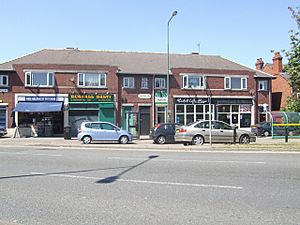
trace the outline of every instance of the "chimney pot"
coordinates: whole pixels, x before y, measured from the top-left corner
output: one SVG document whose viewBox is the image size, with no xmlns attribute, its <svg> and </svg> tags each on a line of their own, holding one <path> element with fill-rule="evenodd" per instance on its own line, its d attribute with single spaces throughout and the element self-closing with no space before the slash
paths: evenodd
<svg viewBox="0 0 300 225">
<path fill-rule="evenodd" d="M 257 70 L 262 70 L 264 65 L 264 63 L 262 59 L 263 58 L 258 58 L 255 64 Z"/>
</svg>

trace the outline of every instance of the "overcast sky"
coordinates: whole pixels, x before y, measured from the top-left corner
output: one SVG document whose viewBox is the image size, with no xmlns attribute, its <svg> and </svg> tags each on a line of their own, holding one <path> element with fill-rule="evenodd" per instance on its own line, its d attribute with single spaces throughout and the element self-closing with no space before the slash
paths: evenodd
<svg viewBox="0 0 300 225">
<path fill-rule="evenodd" d="M 178 13 L 170 22 L 170 52 L 175 53 L 184 53 L 199 52 L 206 55 L 219 55 L 226 58 L 254 68 L 256 59 L 262 57 L 265 62 L 272 62 L 273 53 L 269 50 L 279 51 L 283 49 L 289 50 L 290 39 L 288 31 L 296 28 L 296 22 L 292 19 L 288 6 L 296 7 L 300 5 L 299 1 L 293 0 L 250 0 L 246 1 L 234 0 L 151 0 L 145 1 L 139 0 L 15 0 L 0 0 L 0 25 L 1 29 L 0 42 L 0 62 L 8 61 L 45 48 L 61 49 L 71 47 L 88 50 L 111 50 L 149 52 L 167 52 L 167 23 L 173 11 L 177 9 Z"/>
</svg>

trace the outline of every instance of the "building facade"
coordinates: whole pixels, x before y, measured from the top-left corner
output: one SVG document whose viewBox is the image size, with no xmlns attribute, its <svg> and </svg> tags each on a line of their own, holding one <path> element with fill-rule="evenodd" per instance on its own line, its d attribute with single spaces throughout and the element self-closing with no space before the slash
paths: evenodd
<svg viewBox="0 0 300 225">
<path fill-rule="evenodd" d="M 155 53 L 93 51 L 83 51 L 76 49 L 50 50 L 45 49 L 0 65 L 0 124 L 4 124 L 8 127 L 30 127 L 34 129 L 38 136 L 56 136 L 63 135 L 65 126 L 70 126 L 72 136 L 76 136 L 79 125 L 84 121 L 108 121 L 125 128 L 138 135 L 148 135 L 151 127 L 158 123 L 166 122 L 169 117 L 172 122 L 183 124 L 211 118 L 221 120 L 238 126 L 247 129 L 252 125 L 264 119 L 259 107 L 263 106 L 266 112 L 271 104 L 271 81 L 273 76 L 261 71 L 252 69 L 218 56 L 206 56 L 195 54 L 170 54 L 171 65 L 169 98 L 167 93 L 166 54 Z"/>
</svg>

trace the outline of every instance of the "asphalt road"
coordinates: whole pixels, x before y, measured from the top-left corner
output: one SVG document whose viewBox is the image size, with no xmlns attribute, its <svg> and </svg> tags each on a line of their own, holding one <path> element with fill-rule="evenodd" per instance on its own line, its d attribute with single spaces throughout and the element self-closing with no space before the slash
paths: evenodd
<svg viewBox="0 0 300 225">
<path fill-rule="evenodd" d="M 0 224 L 52 225 L 95 224 L 114 225 L 141 224 L 179 224 L 252 224 L 287 224 L 292 225 L 300 224 L 300 153 L 249 153 L 223 152 L 192 152 L 107 150 L 62 148 L 56 149 L 43 147 L 39 148 L 28 147 L 18 148 L 1 146 L 0 151 Z"/>
</svg>

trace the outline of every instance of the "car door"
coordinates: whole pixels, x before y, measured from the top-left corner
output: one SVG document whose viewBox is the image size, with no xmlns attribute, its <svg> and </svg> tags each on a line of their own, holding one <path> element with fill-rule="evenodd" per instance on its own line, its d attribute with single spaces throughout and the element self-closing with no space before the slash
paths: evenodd
<svg viewBox="0 0 300 225">
<path fill-rule="evenodd" d="M 219 121 L 215 121 L 214 124 L 214 128 L 217 141 L 218 142 L 233 142 L 233 130 L 231 126 L 223 122 Z"/>
<path fill-rule="evenodd" d="M 112 125 L 113 124 L 105 123 L 101 123 L 101 127 L 102 133 L 104 139 L 102 140 L 114 141 L 119 139 L 119 133 L 117 129 L 118 128 Z"/>
<path fill-rule="evenodd" d="M 99 141 L 97 140 L 102 140 L 103 134 L 102 136 L 101 124 L 99 123 L 91 123 L 89 127 L 91 127 L 88 129 L 90 129 L 89 131 L 92 138 L 94 140 Z"/>
<path fill-rule="evenodd" d="M 209 121 L 204 121 L 199 123 L 194 126 L 195 129 L 194 129 L 192 134 L 193 136 L 197 134 L 199 134 L 203 136 L 206 141 L 209 141 L 210 133 L 209 125 Z M 213 135 L 212 136 L 213 138 Z"/>
</svg>

